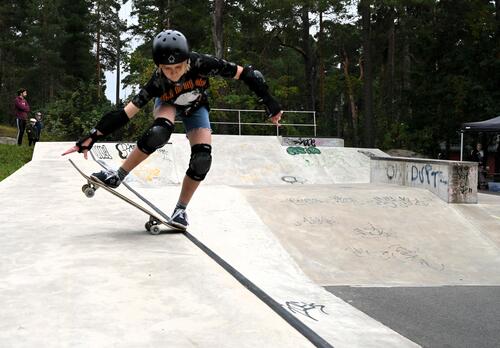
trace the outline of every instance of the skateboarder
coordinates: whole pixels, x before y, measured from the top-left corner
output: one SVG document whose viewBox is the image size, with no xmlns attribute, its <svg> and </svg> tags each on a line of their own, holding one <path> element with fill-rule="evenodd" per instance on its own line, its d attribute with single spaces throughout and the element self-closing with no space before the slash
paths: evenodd
<svg viewBox="0 0 500 348">
<path fill-rule="evenodd" d="M 243 67 L 215 57 L 190 51 L 187 39 L 181 32 L 174 30 L 164 30 L 154 37 L 152 50 L 153 60 L 157 67 L 151 78 L 125 107 L 105 114 L 91 132 L 79 140 L 76 145 L 66 151 L 63 155 L 75 152 L 83 153 L 85 158 L 95 142 L 127 124 L 132 117 L 153 98 L 155 105 L 153 113 L 154 121 L 137 142 L 137 146 L 117 171 L 102 171 L 91 175 L 110 187 L 116 188 L 133 169 L 155 151 L 166 144 L 174 130 L 175 118 L 181 119 L 191 146 L 191 155 L 188 169 L 184 178 L 178 201 L 171 218 L 171 224 L 186 230 L 188 223 L 186 208 L 196 190 L 207 174 L 211 166 L 211 130 L 209 118 L 208 98 L 206 90 L 209 86 L 209 77 L 217 75 L 222 77 L 242 80 L 253 91 L 266 107 L 270 120 L 278 126 L 282 115 L 281 105 L 271 96 L 262 73 L 251 66 Z"/>
</svg>

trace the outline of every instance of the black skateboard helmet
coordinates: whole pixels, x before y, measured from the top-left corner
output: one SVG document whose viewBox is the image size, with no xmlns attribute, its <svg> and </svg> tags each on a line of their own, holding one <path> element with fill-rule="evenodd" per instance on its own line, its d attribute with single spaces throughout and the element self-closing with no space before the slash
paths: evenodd
<svg viewBox="0 0 500 348">
<path fill-rule="evenodd" d="M 154 63 L 158 66 L 160 64 L 176 64 L 187 60 L 190 52 L 188 42 L 186 38 L 181 32 L 174 30 L 166 30 L 157 34 L 153 42 L 153 46 L 152 51 Z"/>
</svg>

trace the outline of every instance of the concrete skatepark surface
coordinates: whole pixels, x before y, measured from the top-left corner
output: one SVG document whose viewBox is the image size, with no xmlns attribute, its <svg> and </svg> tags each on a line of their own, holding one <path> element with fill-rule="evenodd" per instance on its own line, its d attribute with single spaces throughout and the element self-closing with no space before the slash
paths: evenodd
<svg viewBox="0 0 500 348">
<path fill-rule="evenodd" d="M 479 205 L 448 205 L 426 190 L 388 185 L 370 185 L 369 155 L 384 155 L 380 150 L 324 147 L 283 146 L 276 137 L 214 136 L 214 162 L 211 171 L 189 207 L 190 233 L 280 305 L 282 311 L 294 317 L 331 347 L 415 347 L 419 344 L 326 290 L 325 286 L 378 287 L 465 285 L 499 286 L 500 200 L 496 197 L 481 195 Z M 164 233 L 158 236 L 149 235 L 144 229 L 147 216 L 106 192 L 98 191 L 90 201 L 81 193 L 82 178 L 60 154 L 73 143 L 37 143 L 32 161 L 0 183 L 0 193 L 6 203 L 1 209 L 0 300 L 4 305 L 0 317 L 0 347 L 62 346 L 243 347 L 307 347 L 315 345 L 181 233 Z M 127 184 L 164 212 L 170 214 L 177 200 L 179 189 L 189 158 L 189 144 L 183 135 L 175 134 L 169 144 L 149 158 L 127 178 Z M 99 170 L 101 165 L 117 168 L 131 149 L 131 144 L 100 143 L 93 148 L 93 159 L 86 161 L 76 153 L 70 157 L 87 173 Z M 140 202 L 138 198 L 122 184 L 120 192 Z"/>
</svg>

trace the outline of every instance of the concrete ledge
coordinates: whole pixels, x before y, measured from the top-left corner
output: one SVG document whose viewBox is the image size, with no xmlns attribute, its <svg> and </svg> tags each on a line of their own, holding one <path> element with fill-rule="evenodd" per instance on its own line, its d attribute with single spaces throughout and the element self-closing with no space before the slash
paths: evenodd
<svg viewBox="0 0 500 348">
<path fill-rule="evenodd" d="M 344 147 L 344 139 L 338 138 L 329 138 L 307 137 L 284 137 L 280 136 L 279 138 L 282 146 L 309 146 L 316 147 L 314 146 L 329 147 Z"/>
<path fill-rule="evenodd" d="M 370 168 L 370 183 L 385 183 L 418 188 L 424 188 L 434 193 L 444 201 L 448 203 L 477 203 L 477 194 L 478 164 L 474 162 L 465 162 L 395 157 L 375 157 L 371 157 Z"/>
</svg>

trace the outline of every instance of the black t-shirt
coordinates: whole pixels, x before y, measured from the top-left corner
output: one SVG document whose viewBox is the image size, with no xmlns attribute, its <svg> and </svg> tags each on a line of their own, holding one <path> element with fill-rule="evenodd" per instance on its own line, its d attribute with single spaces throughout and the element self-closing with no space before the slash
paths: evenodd
<svg viewBox="0 0 500 348">
<path fill-rule="evenodd" d="M 151 78 L 141 89 L 137 95 L 132 99 L 132 103 L 140 109 L 145 105 L 153 98 L 159 98 L 163 101 L 181 108 L 186 108 L 195 105 L 207 104 L 208 102 L 206 91 L 209 86 L 209 77 L 218 75 L 222 77 L 233 78 L 236 74 L 238 65 L 209 55 L 191 52 L 188 61 L 189 67 L 189 71 L 185 73 L 179 81 L 174 83 L 167 79 L 160 69 L 156 69 Z"/>
</svg>

